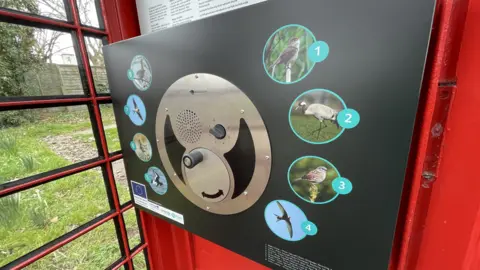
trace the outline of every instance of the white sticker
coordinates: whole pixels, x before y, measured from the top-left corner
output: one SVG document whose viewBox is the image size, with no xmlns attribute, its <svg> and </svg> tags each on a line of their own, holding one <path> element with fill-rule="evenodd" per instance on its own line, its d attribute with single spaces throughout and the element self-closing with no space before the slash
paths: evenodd
<svg viewBox="0 0 480 270">
<path fill-rule="evenodd" d="M 137 0 L 136 2 L 141 33 L 144 34 L 169 28 L 178 25 L 194 21 L 216 15 L 229 11 L 266 1 L 268 0 Z"/>
<path fill-rule="evenodd" d="M 157 213 L 163 216 L 173 220 L 181 224 L 184 224 L 184 219 L 183 215 L 171 210 L 164 207 L 151 201 L 149 201 L 149 206 L 148 208 L 152 211 Z"/>
</svg>

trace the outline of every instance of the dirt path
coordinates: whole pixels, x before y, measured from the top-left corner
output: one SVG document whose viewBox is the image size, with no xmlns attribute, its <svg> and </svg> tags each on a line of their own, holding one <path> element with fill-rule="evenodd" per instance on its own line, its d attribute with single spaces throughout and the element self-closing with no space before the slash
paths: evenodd
<svg viewBox="0 0 480 270">
<path fill-rule="evenodd" d="M 89 144 L 81 141 L 77 139 L 70 135 L 60 135 L 56 136 L 47 136 L 42 140 L 47 143 L 52 151 L 58 155 L 73 163 L 75 163 L 94 158 L 98 156 L 97 150 Z M 116 181 L 118 181 L 123 184 L 127 184 L 124 165 L 122 160 L 112 162 L 112 167 L 114 175 Z M 87 134 L 91 133 L 91 130 L 87 130 L 87 133 L 79 133 L 77 132 L 73 134 Z M 101 172 L 100 168 L 94 168 L 95 171 Z"/>
</svg>

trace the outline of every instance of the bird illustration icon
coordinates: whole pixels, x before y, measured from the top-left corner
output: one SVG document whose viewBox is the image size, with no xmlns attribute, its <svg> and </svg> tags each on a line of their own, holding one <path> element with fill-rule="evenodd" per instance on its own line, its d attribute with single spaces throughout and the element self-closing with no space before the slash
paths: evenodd
<svg viewBox="0 0 480 270">
<path fill-rule="evenodd" d="M 135 79 L 138 83 L 142 85 L 143 89 L 144 88 L 149 85 L 147 84 L 149 83 L 148 80 L 145 79 L 146 71 L 145 65 L 143 59 L 140 59 L 140 63 L 141 67 L 136 73 L 136 75 Z"/>
<path fill-rule="evenodd" d="M 323 166 L 320 166 L 315 169 L 311 171 L 299 178 L 294 180 L 293 183 L 300 181 L 307 181 L 313 184 L 318 184 L 323 182 L 326 178 L 328 170 L 327 167 Z"/>
<path fill-rule="evenodd" d="M 155 171 L 153 171 L 154 177 L 152 181 L 152 183 L 156 185 L 157 187 L 159 186 L 163 186 L 163 184 L 160 180 L 160 175 L 157 175 L 159 174 Z"/>
<path fill-rule="evenodd" d="M 285 209 L 279 201 L 276 201 L 277 205 L 279 208 L 281 212 L 281 216 L 274 214 L 276 216 L 277 220 L 277 222 L 281 221 L 285 221 L 290 238 L 294 237 L 293 236 L 293 229 L 290 216 L 288 214 Z"/>
<path fill-rule="evenodd" d="M 139 108 L 137 104 L 137 103 L 133 97 L 132 101 L 134 106 L 133 111 L 140 119 L 142 121 L 144 120 Z"/>
<path fill-rule="evenodd" d="M 283 64 L 286 66 L 286 69 L 290 69 L 297 59 L 299 54 L 301 41 L 298 37 L 292 37 L 289 41 L 287 47 L 281 52 L 279 56 L 273 63 L 270 67 L 269 69 L 272 69 L 272 76 L 274 76 L 276 66 Z"/>
<path fill-rule="evenodd" d="M 326 105 L 318 103 L 308 105 L 305 101 L 302 101 L 294 110 L 302 109 L 302 113 L 307 116 L 313 116 L 319 120 L 320 127 L 317 129 L 310 133 L 313 134 L 317 132 L 317 140 L 320 136 L 320 132 L 328 125 L 323 121 L 329 121 L 335 125 L 340 130 L 340 126 L 337 119 L 338 112 L 330 107 Z"/>
</svg>

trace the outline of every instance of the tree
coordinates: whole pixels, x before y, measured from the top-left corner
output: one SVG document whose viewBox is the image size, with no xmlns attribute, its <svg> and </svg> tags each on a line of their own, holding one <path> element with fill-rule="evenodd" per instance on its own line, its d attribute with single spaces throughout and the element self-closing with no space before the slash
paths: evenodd
<svg viewBox="0 0 480 270">
<path fill-rule="evenodd" d="M 34 88 L 25 80 L 25 73 L 33 70 L 42 63 L 38 56 L 34 53 L 33 49 L 36 44 L 34 36 L 35 29 L 19 25 L 0 22 L 0 97 L 35 95 L 32 92 Z M 31 120 L 31 114 L 25 111 L 7 111 L 0 114 L 0 127 L 15 125 L 19 125 L 25 121 Z M 37 6 L 34 0 L 0 0 L 0 6 L 35 13 L 38 11 Z"/>
</svg>

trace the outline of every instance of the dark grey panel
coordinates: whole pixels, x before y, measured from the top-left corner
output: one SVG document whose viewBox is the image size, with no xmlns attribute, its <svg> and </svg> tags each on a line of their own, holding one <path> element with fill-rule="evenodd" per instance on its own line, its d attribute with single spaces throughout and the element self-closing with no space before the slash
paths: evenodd
<svg viewBox="0 0 480 270">
<path fill-rule="evenodd" d="M 334 269 L 387 269 L 400 199 L 430 32 L 434 1 L 354 0 L 321 1 L 317 0 L 272 0 L 203 20 L 111 45 L 105 48 L 105 57 L 128 178 L 145 184 L 143 177 L 149 167 L 156 166 L 166 172 L 161 163 L 155 140 L 155 119 L 162 96 L 169 87 L 180 78 L 193 73 L 209 73 L 226 79 L 243 91 L 252 101 L 263 119 L 269 134 L 272 152 L 272 168 L 268 185 L 260 199 L 249 210 L 233 215 L 216 215 L 202 210 L 182 196 L 170 181 L 167 194 L 160 196 L 147 186 L 148 197 L 185 216 L 185 225 L 177 225 L 240 254 L 271 267 L 264 259 L 266 242 Z M 296 97 L 306 91 L 315 88 L 329 89 L 340 95 L 349 107 L 356 109 L 361 115 L 360 126 L 346 132 L 330 144 L 312 145 L 299 140 L 291 130 L 288 121 L 289 107 Z M 262 61 L 263 50 L 269 36 L 280 27 L 288 24 L 300 24 L 310 29 L 318 40 L 325 40 L 330 45 L 330 54 L 324 62 L 318 64 L 306 78 L 296 84 L 284 85 L 276 83 L 265 73 Z M 287 183 L 287 172 L 290 165 L 296 158 L 306 155 L 316 155 L 331 161 L 342 174 L 353 182 L 353 192 L 346 196 L 341 196 L 331 203 L 323 205 L 310 204 L 297 197 Z M 287 200 L 299 206 L 318 227 L 318 235 L 295 242 L 284 241 L 273 234 L 265 224 L 264 211 L 268 203 L 277 199 Z M 150 89 L 141 93 L 127 77 L 127 70 L 133 57 L 140 54 L 149 60 L 153 73 L 153 80 Z M 147 119 L 144 125 L 135 127 L 122 110 L 130 93 L 138 95 L 145 102 Z M 144 133 L 152 142 L 153 156 L 149 163 L 142 162 L 128 146 L 136 132 Z"/>
</svg>

